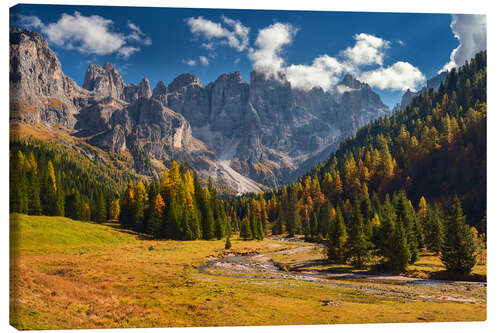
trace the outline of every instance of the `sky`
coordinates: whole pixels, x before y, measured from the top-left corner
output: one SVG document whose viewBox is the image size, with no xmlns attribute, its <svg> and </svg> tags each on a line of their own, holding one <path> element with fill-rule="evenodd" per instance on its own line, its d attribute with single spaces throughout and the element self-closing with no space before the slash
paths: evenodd
<svg viewBox="0 0 500 333">
<path fill-rule="evenodd" d="M 195 73 L 204 85 L 214 81 L 221 74 L 238 71 L 247 82 L 253 69 L 271 78 L 283 72 L 294 88 L 308 90 L 316 86 L 331 90 L 348 72 L 371 86 L 391 108 L 401 100 L 401 95 L 408 89 L 415 91 L 440 72 L 461 65 L 477 52 L 486 48 L 486 15 L 473 15 L 297 11 L 206 9 L 49 5 L 18 5 L 11 8 L 10 25 L 31 29 L 42 34 L 61 61 L 63 72 L 82 86 L 86 68 L 92 63 L 103 65 L 106 60 L 114 64 L 127 83 L 138 83 L 147 76 L 153 88 L 160 79 L 169 84 L 178 74 Z"/>
</svg>

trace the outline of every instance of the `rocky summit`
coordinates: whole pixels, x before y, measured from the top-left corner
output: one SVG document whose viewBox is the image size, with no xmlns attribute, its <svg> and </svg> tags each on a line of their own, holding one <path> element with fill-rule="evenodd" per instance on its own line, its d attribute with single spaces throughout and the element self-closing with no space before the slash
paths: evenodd
<svg viewBox="0 0 500 333">
<path fill-rule="evenodd" d="M 55 126 L 65 128 L 70 135 L 105 152 L 132 157 L 135 171 L 148 176 L 155 176 L 174 159 L 197 171 L 203 178 L 211 177 L 236 193 L 257 192 L 266 186 L 272 187 L 293 181 L 317 162 L 325 159 L 334 151 L 341 140 L 368 122 L 391 112 L 370 86 L 348 75 L 332 89 L 314 88 L 308 91 L 294 89 L 283 73 L 270 77 L 258 72 L 251 72 L 250 82 L 243 81 L 239 72 L 223 74 L 213 82 L 203 85 L 195 74 L 181 74 L 168 85 L 160 80 L 152 91 L 147 77 L 138 84 L 126 83 L 115 67 L 107 61 L 103 66 L 91 64 L 85 74 L 83 87 L 79 87 L 72 79 L 63 74 L 59 60 L 41 35 L 31 31 L 12 28 L 10 32 L 10 120 L 29 126 L 36 125 L 52 131 Z"/>
</svg>

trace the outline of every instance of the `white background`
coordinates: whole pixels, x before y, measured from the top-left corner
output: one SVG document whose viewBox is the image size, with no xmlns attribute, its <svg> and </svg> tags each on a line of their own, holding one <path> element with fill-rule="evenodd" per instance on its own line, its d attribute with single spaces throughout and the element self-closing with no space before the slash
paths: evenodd
<svg viewBox="0 0 500 333">
<path fill-rule="evenodd" d="M 291 0 L 253 0 L 249 1 L 207 0 L 170 0 L 127 0 L 115 1 L 109 0 L 91 1 L 87 0 L 71 1 L 60 0 L 56 1 L 11 1 L 2 1 L 0 16 L 1 56 L 0 92 L 1 96 L 0 118 L 0 205 L 1 209 L 0 230 L 0 278 L 0 331 L 16 331 L 9 324 L 9 228 L 8 204 L 9 170 L 8 160 L 9 104 L 8 92 L 9 86 L 9 48 L 8 44 L 9 8 L 18 3 L 142 6 L 173 7 L 263 9 L 318 10 L 345 11 L 410 12 L 445 13 L 464 13 L 487 14 L 488 56 L 488 194 L 488 316 L 487 322 L 471 323 L 437 323 L 346 325 L 285 326 L 253 327 L 137 329 L 127 329 L 126 332 L 179 332 L 192 333 L 235 332 L 247 333 L 256 331 L 280 333 L 285 332 L 290 333 L 313 331 L 318 333 L 327 332 L 362 332 L 367 331 L 371 333 L 386 332 L 431 332 L 438 331 L 469 332 L 500 331 L 500 316 L 498 258 L 500 237 L 498 223 L 499 212 L 496 208 L 499 203 L 500 177 L 499 157 L 500 153 L 500 131 L 496 131 L 496 127 L 500 125 L 499 118 L 498 80 L 500 60 L 498 51 L 500 24 L 500 12 L 496 1 L 478 0 L 421 0 L 417 1 L 391 0 L 351 0 L 347 1 Z M 110 332 L 110 330 L 94 330 L 90 332 Z M 89 332 L 81 330 L 74 330 L 70 332 Z"/>
</svg>

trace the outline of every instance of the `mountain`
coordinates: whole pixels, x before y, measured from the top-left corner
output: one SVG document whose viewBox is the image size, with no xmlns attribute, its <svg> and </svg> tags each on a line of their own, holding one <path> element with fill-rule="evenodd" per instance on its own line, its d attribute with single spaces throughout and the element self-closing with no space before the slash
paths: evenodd
<svg viewBox="0 0 500 333">
<path fill-rule="evenodd" d="M 431 89 L 435 90 L 439 89 L 440 85 L 445 82 L 448 71 L 442 72 L 436 76 L 426 81 L 426 85 L 418 91 L 414 92 L 408 89 L 402 96 L 401 102 L 397 104 L 393 109 L 396 110 L 405 109 L 410 103 L 413 98 L 422 94 L 427 90 Z"/>
<path fill-rule="evenodd" d="M 202 178 L 212 177 L 218 185 L 237 193 L 256 192 L 267 186 L 273 187 L 293 181 L 315 163 L 325 159 L 333 152 L 341 140 L 353 134 L 357 128 L 391 112 L 369 86 L 348 75 L 336 86 L 328 91 L 318 88 L 307 91 L 294 89 L 283 74 L 268 79 L 263 73 L 252 72 L 249 84 L 243 81 L 239 72 L 224 74 L 212 82 L 204 86 L 194 74 L 180 74 L 169 85 L 160 80 L 151 92 L 150 82 L 145 78 L 137 85 L 125 82 L 114 66 L 107 61 L 103 66 L 91 64 L 86 71 L 83 87 L 79 86 L 62 72 L 59 60 L 40 34 L 27 30 L 12 28 L 10 32 L 10 57 L 11 121 L 36 130 L 40 129 L 61 135 L 60 142 L 72 143 L 75 139 L 90 145 L 96 158 L 106 159 L 106 154 L 130 160 L 136 172 L 149 176 L 157 175 L 173 160 L 177 160 L 199 173 Z"/>
</svg>

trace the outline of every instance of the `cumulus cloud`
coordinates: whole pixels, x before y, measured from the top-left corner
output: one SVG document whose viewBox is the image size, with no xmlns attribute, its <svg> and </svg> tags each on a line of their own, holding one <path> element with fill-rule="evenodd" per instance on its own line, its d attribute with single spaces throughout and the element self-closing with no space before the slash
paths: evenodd
<svg viewBox="0 0 500 333">
<path fill-rule="evenodd" d="M 389 48 L 390 42 L 384 40 L 375 36 L 364 33 L 354 35 L 356 42 L 353 47 L 348 47 L 346 50 L 342 51 L 342 55 L 355 65 L 382 65 L 385 53 L 385 49 Z"/>
<path fill-rule="evenodd" d="M 281 55 L 284 46 L 292 42 L 294 36 L 297 31 L 297 29 L 291 25 L 278 22 L 259 31 L 255 44 L 255 48 L 251 48 L 249 52 L 249 59 L 253 62 L 253 66 L 256 71 L 264 73 L 273 76 L 283 68 L 285 62 Z"/>
<path fill-rule="evenodd" d="M 470 60 L 479 51 L 486 49 L 486 15 L 460 14 L 452 14 L 452 22 L 450 26 L 456 39 L 458 39 L 460 43 L 458 47 L 454 49 L 451 53 L 449 62 L 443 66 L 439 73 L 450 70 L 455 67 L 463 65 L 466 60 Z"/>
<path fill-rule="evenodd" d="M 57 46 L 87 54 L 106 55 L 114 53 L 121 57 L 127 58 L 141 49 L 136 46 L 128 45 L 127 42 L 139 42 L 145 45 L 151 45 L 151 39 L 145 35 L 138 26 L 129 21 L 128 26 L 131 31 L 128 35 L 112 31 L 114 22 L 97 15 L 85 16 L 76 11 L 73 15 L 64 13 L 57 22 L 47 24 L 41 21 L 38 17 L 32 16 L 18 16 L 20 24 L 29 27 L 39 29 L 45 36 L 49 42 Z"/>
<path fill-rule="evenodd" d="M 408 89 L 415 91 L 419 85 L 425 81 L 425 77 L 418 68 L 406 62 L 399 61 L 388 67 L 381 67 L 361 74 L 360 79 L 372 86 L 384 90 L 397 90 L 404 91 Z"/>
<path fill-rule="evenodd" d="M 199 57 L 200 63 L 204 66 L 208 66 L 209 62 L 209 59 L 205 56 L 201 56 Z"/>
<path fill-rule="evenodd" d="M 325 54 L 316 58 L 311 65 L 290 65 L 285 70 L 286 75 L 291 84 L 295 88 L 305 90 L 309 90 L 315 87 L 320 87 L 327 90 L 339 81 L 339 75 L 346 71 L 349 67 L 344 63 L 339 62 L 336 58 L 331 57 Z"/>
<path fill-rule="evenodd" d="M 240 21 L 231 19 L 222 15 L 222 23 L 214 22 L 203 17 L 202 15 L 196 18 L 194 17 L 187 18 L 186 22 L 190 28 L 191 33 L 197 36 L 201 36 L 210 42 L 204 42 L 201 46 L 207 49 L 213 49 L 215 42 L 227 45 L 241 52 L 248 48 L 249 42 L 248 36 L 250 29 L 242 24 Z"/>
</svg>

